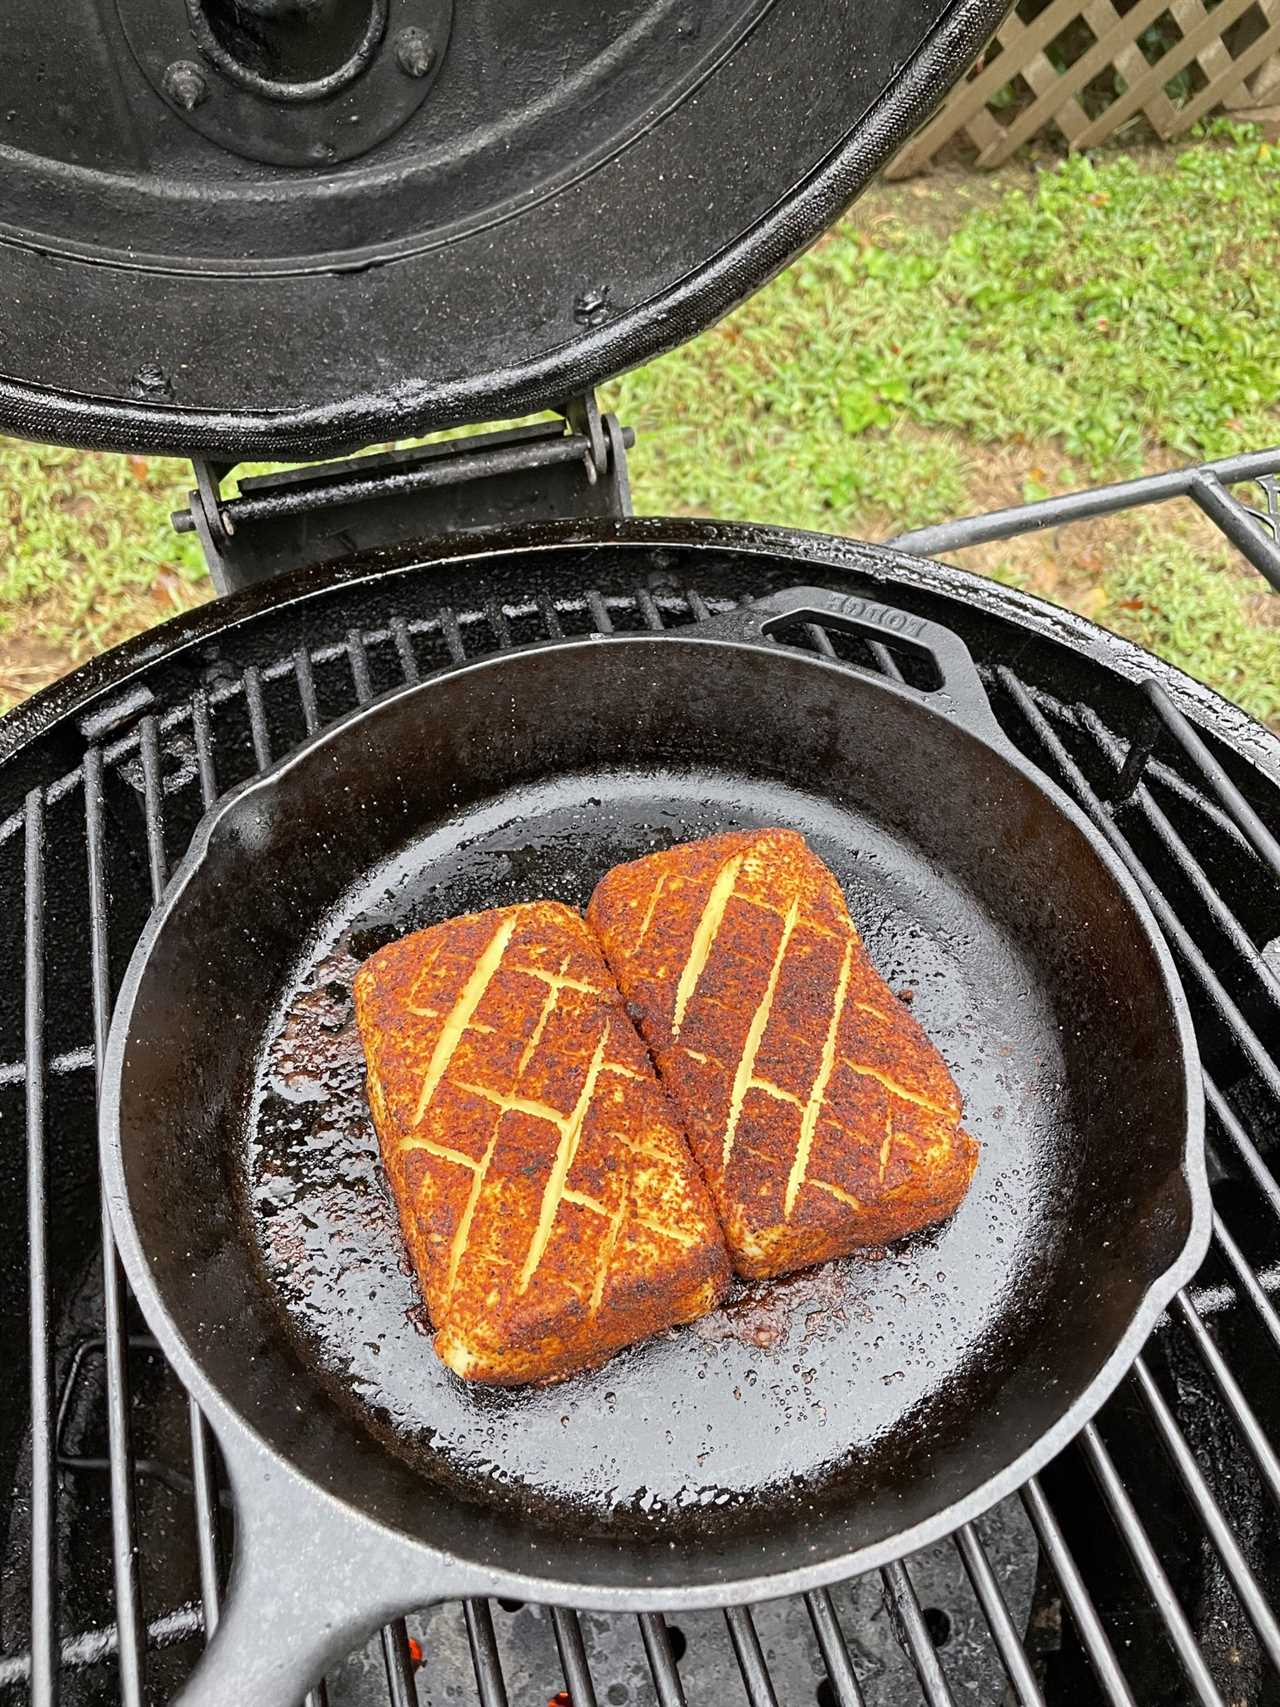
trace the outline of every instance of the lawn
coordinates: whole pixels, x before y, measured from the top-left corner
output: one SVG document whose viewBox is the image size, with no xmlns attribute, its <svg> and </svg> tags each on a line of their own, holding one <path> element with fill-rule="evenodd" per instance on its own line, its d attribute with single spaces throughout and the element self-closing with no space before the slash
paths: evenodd
<svg viewBox="0 0 1280 1707">
<path fill-rule="evenodd" d="M 872 190 L 837 230 L 718 329 L 609 387 L 603 399 L 639 432 L 631 469 L 637 510 L 771 521 L 873 538 L 942 517 L 1280 441 L 1280 153 L 1241 129 L 1220 128 L 1180 153 L 1109 154 L 1017 168 L 992 179 L 955 172 Z M 180 462 L 96 456 L 0 441 L 0 704 L 12 703 L 107 644 L 209 596 L 197 547 L 167 525 L 191 477 Z M 1171 506 L 966 553 L 967 566 L 1042 593 L 1148 645 L 1280 727 L 1280 602 L 1188 506 Z"/>
</svg>

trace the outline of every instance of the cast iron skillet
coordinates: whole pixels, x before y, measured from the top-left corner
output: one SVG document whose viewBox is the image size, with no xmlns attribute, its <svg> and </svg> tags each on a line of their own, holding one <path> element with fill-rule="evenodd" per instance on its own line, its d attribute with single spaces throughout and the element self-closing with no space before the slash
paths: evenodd
<svg viewBox="0 0 1280 1707">
<path fill-rule="evenodd" d="M 1135 886 L 1081 814 L 1005 741 L 963 644 L 942 627 L 859 600 L 800 588 L 682 631 L 545 643 L 444 673 L 373 703 L 232 796 L 206 820 L 132 958 L 109 1040 L 102 1125 L 105 1176 L 122 1256 L 145 1316 L 218 1435 L 233 1488 L 238 1528 L 229 1597 L 213 1643 L 181 1699 L 189 1707 L 284 1706 L 378 1622 L 442 1597 L 493 1594 L 601 1609 L 678 1609 L 791 1593 L 888 1562 L 979 1513 L 1048 1461 L 1111 1393 L 1163 1308 L 1201 1263 L 1209 1233 L 1196 1041 L 1169 955 Z M 905 985 L 956 1075 L 983 1151 L 973 1191 L 952 1222 L 897 1249 L 764 1289 L 555 1388 L 500 1393 L 468 1390 L 434 1361 L 375 1164 L 346 992 L 356 959 L 402 931 L 476 908 L 546 895 L 581 905 L 608 866 L 677 840 L 762 823 L 802 830 L 839 875 L 881 971 Z M 943 685 L 930 693 L 770 641 L 769 630 L 799 617 L 890 637 L 935 659 Z"/>
</svg>

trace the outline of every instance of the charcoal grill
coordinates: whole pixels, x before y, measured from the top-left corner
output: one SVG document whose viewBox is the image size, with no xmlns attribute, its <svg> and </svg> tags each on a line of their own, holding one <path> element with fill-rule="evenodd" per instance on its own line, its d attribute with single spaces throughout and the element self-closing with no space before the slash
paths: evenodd
<svg viewBox="0 0 1280 1707">
<path fill-rule="evenodd" d="M 394 1625 L 328 1681 L 331 1703 L 461 1699 L 598 1702 L 1002 1700 L 1062 1702 L 1266 1702 L 1277 1698 L 1279 1537 L 1274 1249 L 1280 1200 L 1268 1153 L 1280 1128 L 1280 1067 L 1275 1058 L 1280 859 L 1265 827 L 1280 802 L 1280 743 L 1176 672 L 1069 615 L 946 567 L 897 556 L 886 566 L 855 545 L 757 530 L 628 521 L 543 528 L 496 554 L 469 543 L 296 574 L 181 619 L 61 684 L 7 723 L 0 850 L 14 978 L 4 996 L 5 1249 L 22 1249 L 26 1166 L 32 1264 L 6 1263 L 4 1334 L 15 1391 L 4 1411 L 6 1464 L 14 1480 L 4 1584 L 5 1651 L 0 1682 L 42 1701 L 59 1664 L 65 1700 L 162 1699 L 186 1671 L 215 1612 L 231 1523 L 202 1428 L 130 1308 L 96 1219 L 92 1092 L 112 988 L 170 868 L 208 803 L 318 728 L 395 683 L 541 635 L 673 626 L 786 584 L 777 548 L 803 553 L 809 578 L 953 624 L 977 654 L 1007 733 L 1083 804 L 1138 875 L 1173 943 L 1195 1007 L 1204 1057 L 1216 1210 L 1214 1250 L 1097 1423 L 1015 1501 L 880 1578 L 786 1604 L 664 1621 L 472 1603 Z M 817 629 L 796 639 L 820 647 L 847 644 Z"/>
<path fill-rule="evenodd" d="M 1185 676 L 1076 617 L 932 561 L 962 546 L 1145 503 L 1190 498 L 1278 588 L 1277 450 L 920 531 L 889 553 L 778 530 L 628 519 L 625 428 L 595 407 L 591 385 L 706 325 L 819 233 L 943 93 L 1004 11 L 1002 0 L 825 0 L 542 6 L 390 0 L 382 37 L 354 28 L 378 6 L 322 0 L 303 40 L 279 0 L 190 0 L 191 47 L 162 4 L 74 2 L 49 13 L 19 8 L 0 45 L 0 74 L 15 92 L 0 205 L 0 263 L 16 314 L 0 339 L 0 428 L 60 442 L 185 452 L 197 475 L 178 527 L 198 533 L 223 599 L 84 667 L 0 724 L 0 1274 L 0 1449 L 6 1523 L 0 1572 L 0 1701 L 139 1704 L 172 1698 L 216 1624 L 236 1522 L 210 1437 L 127 1296 L 98 1191 L 95 1100 L 113 997 L 131 950 L 205 810 L 303 740 L 389 687 L 535 639 L 679 626 L 797 580 L 886 602 L 954 627 L 973 651 L 1009 739 L 1079 802 L 1133 873 L 1173 946 L 1200 1035 L 1215 1214 L 1213 1249 L 1101 1414 L 1041 1476 L 955 1536 L 869 1578 L 771 1605 L 638 1618 L 474 1600 L 395 1620 L 307 1696 L 306 1707 L 439 1702 L 884 1707 L 958 1702 L 1256 1707 L 1280 1701 L 1280 1338 L 1276 1146 L 1280 1139 L 1280 741 Z M 558 421 L 223 486 L 233 463 L 251 456 L 318 456 L 533 407 L 557 408 Z M 810 624 L 785 640 L 893 673 L 904 659 Z M 753 144 L 724 166 L 724 141 L 746 117 Z"/>
</svg>

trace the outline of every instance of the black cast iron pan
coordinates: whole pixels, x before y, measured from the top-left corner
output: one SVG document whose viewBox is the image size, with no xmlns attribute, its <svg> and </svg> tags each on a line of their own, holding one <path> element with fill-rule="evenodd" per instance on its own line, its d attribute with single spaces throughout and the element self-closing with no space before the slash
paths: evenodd
<svg viewBox="0 0 1280 1707">
<path fill-rule="evenodd" d="M 226 801 L 203 825 L 130 964 L 108 1047 L 102 1138 L 106 1179 L 122 1256 L 147 1320 L 214 1426 L 232 1483 L 238 1525 L 230 1594 L 213 1643 L 182 1699 L 189 1707 L 284 1706 L 377 1622 L 442 1597 L 491 1594 L 610 1610 L 704 1606 L 790 1593 L 885 1563 L 972 1517 L 1042 1466 L 1102 1404 L 1174 1292 L 1197 1270 L 1209 1237 L 1197 1055 L 1190 1018 L 1166 949 L 1136 888 L 1084 818 L 1006 743 L 963 645 L 939 626 L 862 601 L 803 588 L 682 631 L 546 643 L 448 672 L 374 702 Z M 872 1260 L 865 1256 L 741 1296 L 703 1323 L 662 1336 L 556 1388 L 507 1392 L 468 1390 L 434 1360 L 374 1158 L 347 995 L 357 959 L 397 934 L 476 908 L 547 895 L 581 905 L 608 866 L 681 839 L 761 823 L 798 827 L 838 874 L 880 969 L 913 998 L 960 1084 L 983 1152 L 972 1193 L 950 1224 Z M 766 631 L 798 616 L 894 638 L 937 662 L 942 687 L 928 692 L 772 642 Z"/>
</svg>

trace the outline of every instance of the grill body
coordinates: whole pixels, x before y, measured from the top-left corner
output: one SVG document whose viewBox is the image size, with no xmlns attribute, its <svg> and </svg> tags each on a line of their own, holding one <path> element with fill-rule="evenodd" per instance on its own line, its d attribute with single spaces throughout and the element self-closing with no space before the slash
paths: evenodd
<svg viewBox="0 0 1280 1707">
<path fill-rule="evenodd" d="M 1071 812 L 1008 754 L 948 633 L 885 612 L 874 647 L 911 630 L 911 670 L 944 673 L 937 695 L 879 672 L 854 671 L 759 637 L 760 606 L 687 631 L 530 646 L 385 697 L 237 795 L 203 828 L 132 963 L 112 1026 L 102 1118 L 103 1162 L 119 1247 L 145 1314 L 210 1416 L 233 1478 L 244 1559 L 209 1665 L 281 1663 L 285 1608 L 330 1606 L 327 1628 L 358 1631 L 372 1581 L 407 1605 L 451 1586 L 619 1609 L 750 1600 L 866 1569 L 957 1525 L 1045 1463 L 1091 1416 L 1203 1255 L 1208 1236 L 1199 1079 L 1190 1022 L 1140 902 Z M 836 872 L 883 973 L 916 989 L 916 1011 L 957 1072 L 985 1158 L 963 1208 L 942 1230 L 872 1261 L 832 1265 L 558 1387 L 500 1398 L 462 1391 L 426 1352 L 381 1188 L 345 995 L 356 958 L 422 924 L 543 895 L 583 907 L 600 872 L 661 842 L 778 821 L 800 827 Z M 862 636 L 823 596 L 798 591 L 773 614 L 780 634 L 806 616 L 854 651 Z M 334 1496 L 350 1529 L 327 1534 L 308 1482 Z M 338 1035 L 317 1035 L 310 992 L 324 988 Z M 210 1701 L 250 1693 L 224 1678 L 201 1677 Z"/>
<path fill-rule="evenodd" d="M 330 1677 L 332 1700 L 411 1700 L 410 1633 L 427 1648 L 419 1698 L 464 1686 L 487 1705 L 502 1700 L 501 1669 L 536 1692 L 548 1654 L 576 1699 L 699 1700 L 727 1664 L 755 1704 L 807 1671 L 817 1701 L 944 1701 L 1010 1674 L 1021 1700 L 1096 1701 L 1271 1700 L 1279 1644 L 1266 1606 L 1276 1587 L 1274 1357 L 1280 1338 L 1268 1286 L 1280 1198 L 1265 1152 L 1276 1130 L 1280 1077 L 1273 1052 L 1280 897 L 1225 794 L 1210 784 L 1138 684 L 1156 678 L 1239 796 L 1267 818 L 1280 795 L 1278 743 L 1201 688 L 1066 614 L 944 568 L 871 555 L 850 544 L 756 531 L 633 522 L 589 533 L 569 525 L 487 551 L 459 544 L 425 564 L 406 553 L 286 582 L 196 614 L 89 667 L 5 723 L 0 844 L 7 979 L 0 1005 L 5 1242 L 15 1252 L 31 1236 L 32 1266 L 9 1261 L 0 1276 L 0 1342 L 13 1377 L 0 1416 L 0 1452 L 11 1479 L 0 1682 L 43 1702 L 56 1671 L 69 1701 L 127 1700 L 142 1669 L 156 1700 L 183 1674 L 217 1605 L 229 1521 L 204 1434 L 121 1295 L 113 1259 L 103 1269 L 94 1152 L 94 1084 L 112 993 L 137 935 L 206 805 L 352 705 L 428 669 L 556 633 L 669 626 L 796 581 L 777 544 L 809 560 L 804 579 L 898 604 L 957 627 L 978 657 L 1007 736 L 1077 798 L 1138 876 L 1172 941 L 1194 1008 L 1205 1067 L 1216 1219 L 1214 1250 L 1100 1420 L 1010 1507 L 880 1578 L 771 1612 L 608 1622 L 474 1604 L 387 1628 L 378 1647 Z M 866 1620 L 899 1636 L 886 1650 L 864 1635 Z"/>
</svg>

